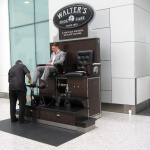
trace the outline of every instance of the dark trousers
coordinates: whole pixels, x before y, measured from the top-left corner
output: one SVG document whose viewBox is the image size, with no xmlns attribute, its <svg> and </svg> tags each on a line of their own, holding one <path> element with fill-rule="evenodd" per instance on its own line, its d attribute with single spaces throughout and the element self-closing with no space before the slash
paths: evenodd
<svg viewBox="0 0 150 150">
<path fill-rule="evenodd" d="M 19 110 L 20 108 L 19 115 L 19 121 L 23 121 L 24 119 L 25 111 L 26 97 L 26 91 L 14 90 L 9 90 L 10 104 L 10 113 L 11 119 L 12 121 L 16 119 L 16 103 L 18 98 L 19 102 Z"/>
</svg>

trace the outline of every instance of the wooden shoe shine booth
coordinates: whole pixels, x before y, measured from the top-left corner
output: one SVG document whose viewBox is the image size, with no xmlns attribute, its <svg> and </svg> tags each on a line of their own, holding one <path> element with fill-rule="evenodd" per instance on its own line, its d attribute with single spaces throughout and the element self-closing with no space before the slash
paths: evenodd
<svg viewBox="0 0 150 150">
<path fill-rule="evenodd" d="M 59 47 L 61 51 L 65 52 L 66 56 L 65 60 L 64 65 L 56 67 L 60 68 L 57 74 L 50 74 L 48 79 L 46 83 L 46 89 L 39 89 L 39 94 L 35 95 L 31 87 L 31 102 L 26 103 L 26 109 L 25 114 L 26 118 L 37 122 L 59 127 L 75 130 L 83 132 L 86 132 L 94 128 L 96 119 L 100 118 L 101 114 L 100 88 L 100 38 L 83 38 L 67 40 L 60 40 L 60 32 L 68 31 L 68 29 L 59 29 Z M 78 28 L 72 29 L 70 30 L 76 30 L 82 27 L 88 29 L 87 23 Z M 52 52 L 51 48 L 53 41 L 50 45 L 50 55 Z M 77 8 L 80 5 L 76 5 Z M 82 5 L 80 7 L 84 7 Z M 70 6 L 73 7 L 73 5 Z"/>
</svg>

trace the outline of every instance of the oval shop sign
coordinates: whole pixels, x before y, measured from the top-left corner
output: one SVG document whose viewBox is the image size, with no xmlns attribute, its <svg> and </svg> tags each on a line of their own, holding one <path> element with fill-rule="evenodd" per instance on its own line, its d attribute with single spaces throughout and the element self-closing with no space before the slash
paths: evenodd
<svg viewBox="0 0 150 150">
<path fill-rule="evenodd" d="M 69 29 L 70 28 L 76 28 L 81 26 L 89 22 L 92 18 L 94 14 L 93 8 L 92 10 L 91 7 L 88 6 L 83 4 L 72 4 L 74 5 L 69 5 L 63 8 L 56 12 L 56 14 L 54 16 L 53 21 L 55 25 L 59 28 Z"/>
</svg>

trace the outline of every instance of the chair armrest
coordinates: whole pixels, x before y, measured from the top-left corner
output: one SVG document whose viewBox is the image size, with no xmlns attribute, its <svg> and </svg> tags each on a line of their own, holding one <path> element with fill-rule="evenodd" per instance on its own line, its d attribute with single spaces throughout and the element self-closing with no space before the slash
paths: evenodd
<svg viewBox="0 0 150 150">
<path fill-rule="evenodd" d="M 101 63 L 94 63 L 92 64 L 87 64 L 86 67 L 87 76 L 100 76 L 100 69 Z"/>
<path fill-rule="evenodd" d="M 90 66 L 98 65 L 99 66 L 102 64 L 100 63 L 93 63 L 89 64 L 83 64 L 85 67 Z"/>
<path fill-rule="evenodd" d="M 94 63 L 91 65 L 101 65 L 101 63 Z"/>
</svg>

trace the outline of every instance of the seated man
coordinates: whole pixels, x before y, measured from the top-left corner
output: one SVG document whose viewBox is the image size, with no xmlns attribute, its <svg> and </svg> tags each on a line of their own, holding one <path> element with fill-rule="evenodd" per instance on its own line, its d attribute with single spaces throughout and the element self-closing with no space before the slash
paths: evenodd
<svg viewBox="0 0 150 150">
<path fill-rule="evenodd" d="M 38 86 L 37 87 L 40 88 L 45 88 L 47 79 L 50 74 L 50 73 L 54 73 L 57 72 L 57 65 L 63 65 L 63 64 L 65 60 L 65 53 L 59 49 L 59 44 L 57 43 L 53 43 L 52 47 L 53 53 L 52 52 L 51 57 L 49 63 L 45 64 L 45 66 L 38 66 L 35 71 L 32 83 L 29 85 L 27 86 L 32 87 L 36 87 L 36 85 L 36 83 L 41 73 L 43 73 L 41 79 L 42 83 Z"/>
</svg>

